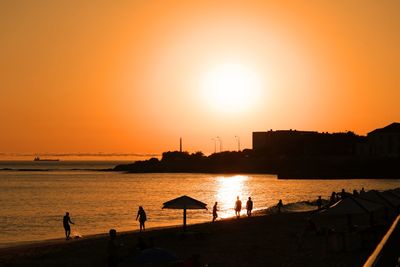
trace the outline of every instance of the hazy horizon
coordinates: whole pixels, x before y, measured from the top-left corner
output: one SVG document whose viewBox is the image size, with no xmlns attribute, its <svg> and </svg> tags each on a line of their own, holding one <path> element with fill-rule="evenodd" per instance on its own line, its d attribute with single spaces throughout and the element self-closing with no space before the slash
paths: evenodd
<svg viewBox="0 0 400 267">
<path fill-rule="evenodd" d="M 175 144 L 170 146 L 172 147 L 166 150 L 153 153 L 117 152 L 109 151 L 111 152 L 48 152 L 44 151 L 34 152 L 8 152 L 0 151 L 0 160 L 9 159 L 16 159 L 31 160 L 34 156 L 51 157 L 59 157 L 64 158 L 68 160 L 80 160 L 78 159 L 87 160 L 103 159 L 118 160 L 132 160 L 145 159 L 153 157 L 161 157 L 163 152 L 172 151 L 179 151 L 179 142 L 175 142 Z M 211 154 L 215 152 L 220 152 L 219 141 L 214 137 L 212 141 L 216 144 L 215 150 L 195 150 L 192 151 L 188 150 L 183 146 L 183 150 L 190 153 L 197 152 L 201 152 L 207 155 Z M 230 147 L 223 147 L 223 151 L 237 151 L 238 147 L 237 138 L 235 138 L 235 143 L 230 142 Z M 266 129 L 263 131 L 275 130 L 273 131 L 286 130 L 302 130 L 296 129 L 289 128 L 291 129 Z M 241 150 L 246 149 L 252 149 L 252 147 L 245 147 L 241 146 Z M 353 132 L 355 131 L 349 129 L 341 132 Z M 315 131 L 312 129 L 301 129 L 307 131 Z M 377 127 L 370 130 L 372 131 L 378 128 L 383 128 L 381 127 Z M 363 135 L 355 132 L 355 133 L 355 134 L 363 136 Z M 385 127 L 390 124 L 389 122 Z M 335 133 L 334 131 L 329 133 Z M 221 138 L 222 142 L 224 140 Z"/>
<path fill-rule="evenodd" d="M 141 160 L 148 159 L 152 157 L 161 157 L 161 154 L 156 154 L 142 153 L 144 154 L 136 153 L 83 153 L 53 153 L 49 152 L 35 153 L 8 153 L 0 152 L 0 161 L 5 160 L 11 160 L 33 161 L 34 157 L 38 156 L 43 159 L 52 159 L 56 158 L 65 161 L 120 161 L 126 161 Z"/>
</svg>

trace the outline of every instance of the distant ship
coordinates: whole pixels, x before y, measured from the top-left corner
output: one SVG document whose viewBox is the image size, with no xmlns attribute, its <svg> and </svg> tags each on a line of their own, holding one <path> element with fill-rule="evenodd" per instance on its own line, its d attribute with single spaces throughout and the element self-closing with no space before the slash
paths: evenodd
<svg viewBox="0 0 400 267">
<path fill-rule="evenodd" d="M 59 161 L 59 159 L 42 159 L 38 156 L 37 155 L 34 159 L 34 161 Z"/>
</svg>

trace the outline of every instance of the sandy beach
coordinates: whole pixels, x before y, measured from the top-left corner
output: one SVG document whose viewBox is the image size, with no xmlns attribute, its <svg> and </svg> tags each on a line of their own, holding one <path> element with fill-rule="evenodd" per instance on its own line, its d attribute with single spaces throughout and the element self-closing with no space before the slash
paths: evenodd
<svg viewBox="0 0 400 267">
<path fill-rule="evenodd" d="M 316 234 L 313 230 L 308 230 L 308 219 L 313 211 L 299 212 L 287 212 L 278 213 L 273 210 L 264 210 L 251 217 L 243 216 L 239 219 L 233 218 L 221 220 L 214 223 L 205 223 L 188 226 L 187 232 L 183 236 L 181 227 L 175 227 L 156 229 L 150 229 L 143 233 L 135 232 L 129 232 L 117 233 L 117 237 L 119 266 L 149 266 L 137 264 L 136 259 L 141 252 L 138 245 L 139 238 L 143 239 L 147 246 L 161 248 L 170 252 L 176 256 L 181 265 L 150 265 L 154 266 L 197 266 L 188 264 L 195 257 L 201 266 L 362 266 L 365 261 L 379 240 L 368 242 L 362 246 L 355 240 L 344 250 L 339 239 L 327 235 Z M 108 255 L 107 246 L 109 238 L 107 234 L 101 234 L 67 241 L 61 239 L 21 245 L 0 249 L 0 265 L 5 266 L 107 266 L 107 259 Z"/>
</svg>

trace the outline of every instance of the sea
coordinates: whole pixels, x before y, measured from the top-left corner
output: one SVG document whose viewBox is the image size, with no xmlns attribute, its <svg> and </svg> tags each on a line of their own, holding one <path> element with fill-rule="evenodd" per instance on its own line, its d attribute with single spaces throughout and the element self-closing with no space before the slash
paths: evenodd
<svg viewBox="0 0 400 267">
<path fill-rule="evenodd" d="M 244 205 L 249 196 L 253 199 L 255 211 L 276 205 L 280 198 L 284 204 L 306 201 L 314 201 L 320 196 L 328 200 L 331 193 L 343 189 L 347 191 L 359 190 L 363 187 L 367 190 L 373 189 L 384 190 L 400 187 L 400 179 L 389 180 L 367 179 L 333 180 L 279 180 L 275 175 L 261 174 L 243 174 L 231 175 L 213 174 L 161 173 L 133 174 L 102 171 L 127 161 L 78 161 L 70 160 L 68 161 L 43 162 L 25 161 L 0 161 L 0 247 L 65 237 L 62 222 L 65 212 L 69 212 L 72 222 L 72 235 L 84 237 L 91 234 L 106 233 L 112 228 L 121 231 L 139 230 L 139 223 L 135 220 L 139 206 L 143 206 L 147 214 L 146 228 L 182 225 L 182 210 L 162 209 L 163 203 L 183 195 L 187 195 L 207 204 L 208 210 L 188 210 L 187 215 L 187 224 L 211 221 L 213 204 L 218 201 L 220 219 L 234 216 L 233 206 L 238 195 Z M 243 217 L 246 211 L 242 210 Z"/>
</svg>

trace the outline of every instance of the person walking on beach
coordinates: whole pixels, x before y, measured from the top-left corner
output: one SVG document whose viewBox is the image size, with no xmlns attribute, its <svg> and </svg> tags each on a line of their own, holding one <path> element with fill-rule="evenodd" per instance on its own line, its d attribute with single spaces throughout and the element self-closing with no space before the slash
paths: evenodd
<svg viewBox="0 0 400 267">
<path fill-rule="evenodd" d="M 71 231 L 70 223 L 73 224 L 74 224 L 71 220 L 69 216 L 69 212 L 66 212 L 65 216 L 63 218 L 63 225 L 65 232 L 66 240 L 69 240 L 70 239 L 70 235 Z"/>
<path fill-rule="evenodd" d="M 218 211 L 218 207 L 217 206 L 218 202 L 215 202 L 214 206 L 213 207 L 213 217 L 212 222 L 214 222 L 218 216 L 217 211 Z"/>
<path fill-rule="evenodd" d="M 114 267 L 118 266 L 118 246 L 116 242 L 116 237 L 117 233 L 115 229 L 110 229 L 109 232 L 109 238 L 107 250 L 108 254 L 108 266 L 110 267 Z"/>
<path fill-rule="evenodd" d="M 139 206 L 139 208 L 136 219 L 137 221 L 139 218 L 140 228 L 140 233 L 142 230 L 142 228 L 144 232 L 145 230 L 145 222 L 147 219 L 146 214 L 142 206 Z"/>
<path fill-rule="evenodd" d="M 239 196 L 237 196 L 237 199 L 235 203 L 235 214 L 239 219 L 240 215 L 242 204 L 241 199 L 240 201 Z"/>
<path fill-rule="evenodd" d="M 318 206 L 318 210 L 321 210 L 322 206 L 322 201 L 321 196 L 319 196 L 316 202 L 317 206 Z"/>
<path fill-rule="evenodd" d="M 280 213 L 283 206 L 283 203 L 281 199 L 280 199 L 277 205 L 278 212 Z"/>
<path fill-rule="evenodd" d="M 247 214 L 250 218 L 251 214 L 253 207 L 253 200 L 252 202 L 251 197 L 249 197 L 247 202 L 246 205 Z"/>
</svg>

